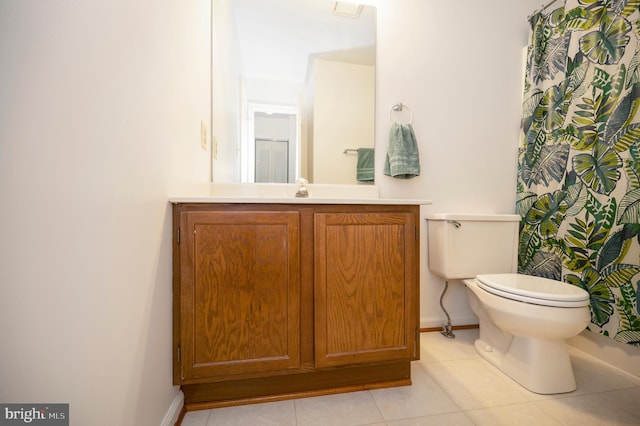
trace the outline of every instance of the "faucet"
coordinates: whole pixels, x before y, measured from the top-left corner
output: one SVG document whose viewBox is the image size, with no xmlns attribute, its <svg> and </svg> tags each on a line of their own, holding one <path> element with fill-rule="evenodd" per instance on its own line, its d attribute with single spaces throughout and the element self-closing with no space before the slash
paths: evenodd
<svg viewBox="0 0 640 426">
<path fill-rule="evenodd" d="M 298 186 L 297 191 L 295 195 L 296 198 L 306 198 L 310 195 L 309 194 L 307 187 L 308 182 L 306 179 L 302 178 L 297 178 L 296 182 Z"/>
</svg>

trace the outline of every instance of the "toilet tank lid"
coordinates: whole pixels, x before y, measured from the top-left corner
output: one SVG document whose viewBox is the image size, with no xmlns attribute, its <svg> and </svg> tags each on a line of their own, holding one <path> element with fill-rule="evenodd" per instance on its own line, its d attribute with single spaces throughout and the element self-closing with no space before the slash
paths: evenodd
<svg viewBox="0 0 640 426">
<path fill-rule="evenodd" d="M 499 221 L 516 222 L 520 222 L 520 216 L 516 214 L 481 214 L 459 213 L 438 213 L 434 214 L 428 214 L 425 216 L 426 220 L 442 221 L 444 220 L 467 221 L 483 221 L 494 222 Z"/>
</svg>

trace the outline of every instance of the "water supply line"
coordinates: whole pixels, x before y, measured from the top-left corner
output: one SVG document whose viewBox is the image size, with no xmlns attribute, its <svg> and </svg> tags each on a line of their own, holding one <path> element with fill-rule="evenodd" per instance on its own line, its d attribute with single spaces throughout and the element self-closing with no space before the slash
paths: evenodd
<svg viewBox="0 0 640 426">
<path fill-rule="evenodd" d="M 442 326 L 441 334 L 448 338 L 455 338 L 455 334 L 452 331 L 452 326 L 450 316 L 445 308 L 443 303 L 443 299 L 447 291 L 448 287 L 448 280 L 445 280 L 445 284 L 444 288 L 440 297 L 440 305 L 447 318 L 447 323 Z M 447 223 L 451 224 L 457 229 L 463 225 L 461 223 L 455 220 L 447 220 Z"/>
<path fill-rule="evenodd" d="M 445 308 L 443 304 L 443 299 L 446 292 L 448 288 L 448 280 L 445 280 L 445 285 L 442 293 L 440 297 L 440 305 L 445 314 L 447 318 L 447 323 L 442 326 L 443 328 L 441 334 L 449 338 L 455 338 L 455 334 L 452 331 L 452 326 L 450 316 Z"/>
</svg>

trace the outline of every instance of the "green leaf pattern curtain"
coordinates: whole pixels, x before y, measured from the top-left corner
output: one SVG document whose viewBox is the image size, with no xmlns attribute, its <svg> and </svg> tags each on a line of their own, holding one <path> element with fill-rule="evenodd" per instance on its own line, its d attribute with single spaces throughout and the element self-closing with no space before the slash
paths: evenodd
<svg viewBox="0 0 640 426">
<path fill-rule="evenodd" d="M 521 217 L 518 264 L 520 273 L 557 279 L 584 289 L 590 294 L 591 323 L 589 329 L 624 343 L 640 346 L 639 284 L 640 280 L 640 111 L 640 0 L 560 0 L 546 12 L 537 13 L 530 17 L 531 35 L 527 58 L 518 164 L 517 210 Z"/>
</svg>

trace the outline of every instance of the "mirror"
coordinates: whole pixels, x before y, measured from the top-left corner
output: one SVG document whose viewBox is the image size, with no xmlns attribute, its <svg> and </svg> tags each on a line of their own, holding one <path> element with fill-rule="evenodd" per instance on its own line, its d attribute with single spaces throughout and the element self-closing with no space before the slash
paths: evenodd
<svg viewBox="0 0 640 426">
<path fill-rule="evenodd" d="M 364 182 L 356 181 L 357 149 L 374 146 L 376 11 L 374 7 L 330 0 L 212 0 L 212 180 L 218 182 L 293 182 L 301 176 L 313 183 L 355 184 Z"/>
</svg>

